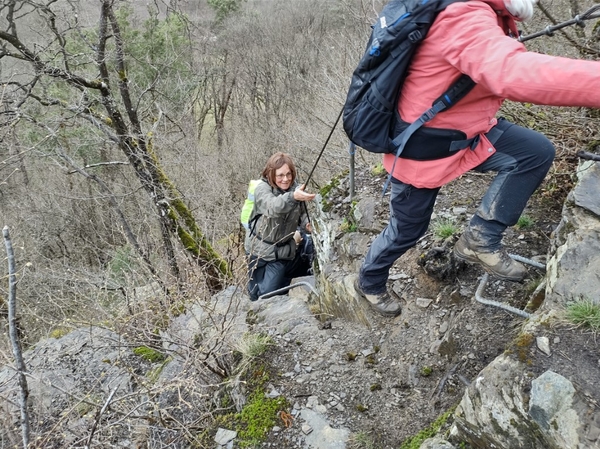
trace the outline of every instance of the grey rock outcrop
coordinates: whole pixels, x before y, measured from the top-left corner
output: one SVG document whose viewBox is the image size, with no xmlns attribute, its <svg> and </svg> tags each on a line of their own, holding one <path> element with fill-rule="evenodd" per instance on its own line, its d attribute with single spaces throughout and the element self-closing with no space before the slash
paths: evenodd
<svg viewBox="0 0 600 449">
<path fill-rule="evenodd" d="M 588 346 L 585 333 L 571 325 L 565 325 L 563 315 L 569 301 L 583 299 L 599 303 L 600 279 L 597 273 L 600 262 L 600 198 L 596 193 L 600 184 L 600 169 L 597 163 L 583 163 L 578 173 L 579 182 L 569 196 L 563 211 L 563 218 L 556 231 L 547 273 L 545 300 L 541 307 L 523 327 L 514 345 L 485 368 L 468 389 L 456 412 L 453 434 L 460 439 L 470 441 L 475 447 L 551 449 L 579 449 L 600 447 L 600 395 L 597 386 L 599 361 L 597 348 Z M 533 341 L 545 335 L 550 347 L 543 352 Z"/>
<path fill-rule="evenodd" d="M 561 308 L 566 302 L 578 299 L 587 299 L 598 303 L 600 299 L 598 295 L 600 291 L 600 276 L 598 276 L 598 267 L 600 267 L 600 198 L 598 194 L 600 183 L 600 168 L 598 163 L 589 161 L 581 164 L 578 173 L 578 183 L 568 196 L 563 212 L 562 220 L 555 233 L 555 239 L 553 243 L 552 256 L 548 263 L 548 284 L 543 309 L 550 312 Z"/>
<path fill-rule="evenodd" d="M 38 435 L 60 424 L 61 432 L 52 432 L 41 444 L 45 447 L 68 447 L 83 446 L 97 418 L 97 413 L 110 397 L 126 397 L 135 390 L 132 372 L 147 370 L 149 364 L 133 354 L 127 340 L 113 331 L 97 327 L 77 329 L 60 338 L 50 338 L 43 340 L 24 353 L 25 363 L 28 369 L 27 381 L 29 389 L 29 400 L 33 427 Z M 0 371 L 0 397 L 8 399 L 1 405 L 5 420 L 11 420 L 13 429 L 20 429 L 18 401 L 19 389 L 15 369 L 4 366 Z M 133 418 L 122 420 L 122 426 L 115 426 L 111 432 L 117 442 L 134 445 L 137 438 L 146 433 L 143 421 Z M 6 437 L 11 442 L 15 437 L 5 425 Z M 106 411 L 106 417 L 114 412 Z"/>
<path fill-rule="evenodd" d="M 98 327 L 77 329 L 59 338 L 43 339 L 24 353 L 28 374 L 30 408 L 36 421 L 35 434 L 52 435 L 43 439 L 43 447 L 83 447 L 87 440 L 96 442 L 96 447 L 139 448 L 153 444 L 181 448 L 191 447 L 185 443 L 172 443 L 179 436 L 165 426 L 151 424 L 161 420 L 176 421 L 186 428 L 195 428 L 205 412 L 203 404 L 209 409 L 220 391 L 218 385 L 223 384 L 240 412 L 243 407 L 248 393 L 233 374 L 227 383 L 203 369 L 197 369 L 198 354 L 209 353 L 206 346 L 222 357 L 221 363 L 228 363 L 225 356 L 240 345 L 249 329 L 249 321 L 263 334 L 277 340 L 301 341 L 320 332 L 319 322 L 309 309 L 306 292 L 297 287 L 288 297 L 277 296 L 252 303 L 239 288 L 230 287 L 211 298 L 210 302 L 191 304 L 187 311 L 174 318 L 161 334 L 165 360 L 152 363 L 132 351 L 134 345 L 115 332 Z M 312 396 L 305 404 L 296 403 L 291 415 L 307 431 L 296 437 L 293 448 L 345 448 L 350 436 L 350 430 L 330 422 L 326 414 L 329 407 L 344 408 L 332 400 L 326 405 Z M 9 401 L 0 402 L 3 418 L 0 422 L 0 440 L 18 444 L 20 427 L 18 402 L 19 388 L 15 369 L 0 366 L 0 397 Z M 298 364 L 298 369 L 283 375 L 284 379 L 292 379 L 299 384 L 322 375 L 310 366 Z M 231 429 L 219 428 L 213 438 L 217 448 L 234 448 L 238 434 Z M 269 398 L 279 397 L 282 393 L 271 385 L 267 393 Z M 107 404 L 103 417 L 97 412 Z M 61 432 L 52 432 L 53 426 Z"/>
</svg>

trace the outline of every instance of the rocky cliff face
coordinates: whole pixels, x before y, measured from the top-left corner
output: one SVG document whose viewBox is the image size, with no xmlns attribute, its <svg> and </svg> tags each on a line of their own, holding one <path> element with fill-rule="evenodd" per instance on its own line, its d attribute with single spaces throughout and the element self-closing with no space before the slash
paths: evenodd
<svg viewBox="0 0 600 449">
<path fill-rule="evenodd" d="M 598 271 L 600 264 L 600 199 L 596 193 L 600 184 L 600 169 L 597 163 L 583 163 L 578 173 L 579 182 L 570 194 L 564 207 L 562 220 L 555 233 L 548 263 L 545 300 L 540 308 L 522 327 L 520 337 L 523 344 L 519 347 L 513 346 L 484 369 L 466 392 L 456 413 L 455 433 L 486 447 L 569 448 L 589 448 L 600 447 L 600 391 L 597 387 L 600 370 L 600 352 L 595 336 L 565 321 L 564 312 L 570 302 L 583 299 L 599 304 L 600 278 Z"/>
<path fill-rule="evenodd" d="M 600 169 L 597 163 L 585 162 L 578 171 L 579 181 L 563 208 L 561 221 L 553 234 L 547 262 L 548 273 L 531 274 L 539 285 L 533 292 L 520 290 L 514 286 L 492 281 L 493 291 L 503 305 L 520 297 L 521 309 L 526 302 L 525 319 L 514 323 L 514 333 L 506 339 L 506 329 L 499 326 L 488 330 L 498 342 L 505 345 L 505 349 L 469 381 L 463 397 L 454 414 L 454 422 L 447 441 L 428 442 L 424 447 L 452 448 L 451 442 L 467 442 L 476 448 L 600 448 L 600 393 L 596 385 L 600 377 L 600 351 L 595 336 L 583 327 L 575 326 L 565 318 L 566 307 L 573 301 L 584 300 L 599 304 L 600 278 L 597 271 L 600 266 L 600 198 L 597 193 L 600 182 Z M 350 207 L 337 214 L 338 227 L 331 213 L 323 214 L 320 229 L 327 233 L 337 233 L 336 237 L 328 236 L 325 240 L 339 242 L 320 251 L 322 291 L 330 292 L 323 301 L 324 307 L 331 314 L 371 325 L 370 316 L 359 307 L 350 282 L 357 270 L 357 263 L 368 248 L 368 232 L 378 232 L 381 226 L 374 226 L 379 213 L 373 208 L 378 199 L 359 191 Z M 452 239 L 441 241 L 428 234 L 404 259 L 413 256 L 428 274 L 444 281 L 428 291 L 425 284 L 403 259 L 394 266 L 390 286 L 408 305 L 404 320 L 410 312 L 411 304 L 423 303 L 423 295 L 442 305 L 473 294 L 473 278 L 464 267 L 456 266 L 449 252 L 453 243 Z M 431 352 L 454 360 L 463 358 L 461 347 L 466 340 L 458 325 L 446 331 L 439 342 L 431 345 Z M 533 237 L 509 229 L 504 241 L 529 258 L 543 261 L 542 242 L 535 242 Z M 471 207 L 468 203 L 449 205 L 443 196 L 436 206 L 436 217 L 451 217 L 456 224 L 461 222 L 461 214 Z M 339 221 L 353 223 L 362 233 L 340 235 Z M 456 342 L 452 356 L 446 350 L 450 341 Z M 530 242 L 519 247 L 518 240 Z M 476 315 L 468 320 L 480 321 Z M 346 199 L 336 204 L 351 203 Z M 332 200 L 324 202 L 328 208 Z M 485 339 L 485 334 L 474 339 Z"/>
</svg>

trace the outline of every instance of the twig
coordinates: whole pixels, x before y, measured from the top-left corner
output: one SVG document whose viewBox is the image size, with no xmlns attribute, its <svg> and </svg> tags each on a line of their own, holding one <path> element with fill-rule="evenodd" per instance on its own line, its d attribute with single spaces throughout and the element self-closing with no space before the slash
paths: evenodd
<svg viewBox="0 0 600 449">
<path fill-rule="evenodd" d="M 465 377 L 459 373 L 460 374 L 457 374 L 458 379 L 466 386 L 470 386 L 471 382 Z"/>
<path fill-rule="evenodd" d="M 46 386 L 57 390 L 78 402 L 83 403 L 89 405 L 97 408 L 98 404 L 94 402 L 81 397 L 51 382 L 46 379 L 29 374 L 31 373 L 26 373 L 26 377 L 27 376 Z M 135 392 L 125 395 L 121 396 L 112 402 L 119 402 L 135 396 L 140 393 Z M 118 410 L 114 410 L 114 412 L 120 415 L 128 415 L 132 412 L 122 412 Z M 144 415 L 135 415 L 134 417 L 137 419 L 149 419 Z M 146 392 L 149 394 L 155 391 L 151 389 Z"/>
<path fill-rule="evenodd" d="M 84 449 L 88 449 L 90 447 L 92 439 L 96 429 L 101 417 L 108 407 L 111 401 L 119 386 L 116 386 L 110 393 L 108 397 L 103 406 L 97 413 L 86 444 Z"/>
<path fill-rule="evenodd" d="M 572 359 L 569 358 L 564 352 L 559 350 L 560 351 L 556 351 L 560 354 L 566 359 L 568 360 L 572 363 L 573 363 Z"/>
<path fill-rule="evenodd" d="M 9 287 L 8 298 L 8 311 L 9 333 L 16 365 L 21 396 L 20 410 L 21 412 L 21 423 L 23 447 L 27 448 L 29 444 L 29 436 L 30 432 L 29 425 L 29 418 L 27 406 L 27 401 L 29 392 L 25 375 L 26 369 L 22 353 L 20 340 L 17 328 L 16 305 L 16 273 L 14 258 L 14 254 L 10 237 L 8 227 L 4 225 L 3 234 L 8 260 Z"/>
<path fill-rule="evenodd" d="M 106 166 L 127 165 L 129 165 L 129 162 L 121 161 L 109 161 L 107 162 L 98 163 L 92 164 L 88 164 L 83 167 L 84 171 L 86 169 L 99 167 Z M 74 169 L 76 170 L 71 170 L 67 172 L 67 174 L 71 174 L 78 173 L 78 170 Z"/>
<path fill-rule="evenodd" d="M 461 363 L 462 362 L 458 362 L 449 370 L 447 372 L 440 380 L 437 388 L 432 398 L 434 397 L 437 399 L 440 395 L 444 387 L 446 382 L 454 373 Z"/>
</svg>

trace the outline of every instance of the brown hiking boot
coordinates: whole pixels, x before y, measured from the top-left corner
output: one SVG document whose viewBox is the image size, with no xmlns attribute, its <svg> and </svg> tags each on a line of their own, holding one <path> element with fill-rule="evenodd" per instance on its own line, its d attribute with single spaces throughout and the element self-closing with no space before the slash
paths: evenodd
<svg viewBox="0 0 600 449">
<path fill-rule="evenodd" d="M 522 281 L 527 273 L 526 268 L 520 263 L 512 259 L 508 254 L 504 248 L 493 251 L 487 251 L 475 248 L 470 244 L 464 233 L 454 246 L 454 253 L 457 258 L 472 263 L 476 263 L 480 265 L 488 272 L 502 279 L 512 281 Z"/>
<path fill-rule="evenodd" d="M 381 314 L 381 315 L 394 317 L 401 314 L 401 306 L 398 301 L 394 300 L 387 291 L 380 294 L 367 294 L 363 292 L 359 285 L 358 277 L 354 282 L 354 287 L 359 296 L 368 303 L 371 308 Z"/>
</svg>

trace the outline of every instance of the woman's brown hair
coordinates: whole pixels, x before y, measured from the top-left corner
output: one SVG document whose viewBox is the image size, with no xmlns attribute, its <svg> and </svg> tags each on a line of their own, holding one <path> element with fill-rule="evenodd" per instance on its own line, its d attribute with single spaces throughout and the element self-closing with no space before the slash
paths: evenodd
<svg viewBox="0 0 600 449">
<path fill-rule="evenodd" d="M 270 157 L 267 162 L 263 170 L 262 175 L 269 183 L 272 187 L 276 187 L 276 170 L 287 164 L 292 174 L 292 180 L 291 184 L 295 183 L 297 171 L 290 155 L 282 152 L 277 152 Z"/>
</svg>

